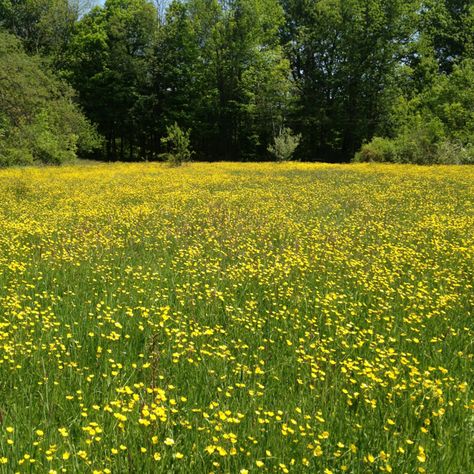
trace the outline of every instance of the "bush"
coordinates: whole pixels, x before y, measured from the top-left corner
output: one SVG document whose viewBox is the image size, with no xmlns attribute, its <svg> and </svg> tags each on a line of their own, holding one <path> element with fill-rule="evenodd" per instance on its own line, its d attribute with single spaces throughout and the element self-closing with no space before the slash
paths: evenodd
<svg viewBox="0 0 474 474">
<path fill-rule="evenodd" d="M 375 137 L 372 141 L 362 146 L 361 150 L 354 156 L 354 161 L 363 162 L 387 162 L 398 163 L 431 164 L 436 163 L 438 159 L 438 151 L 440 144 L 445 142 L 445 138 L 443 126 L 439 120 L 435 118 L 425 120 L 420 116 L 413 117 L 411 123 L 404 126 L 396 137 L 392 139 L 388 138 Z"/>
<path fill-rule="evenodd" d="M 12 143 L 0 142 L 0 167 L 14 166 L 19 165 L 27 165 L 35 163 L 31 151 L 27 148 L 23 148 L 16 144 L 12 145 Z"/>
<path fill-rule="evenodd" d="M 427 164 L 474 164 L 474 145 L 469 144 L 465 145 L 459 142 L 444 140 L 437 142 L 430 141 L 426 134 L 421 133 L 418 135 L 413 134 L 401 136 L 395 139 L 391 139 L 376 137 L 370 142 L 362 146 L 361 150 L 354 157 L 354 162 L 381 162 Z"/>
<path fill-rule="evenodd" d="M 438 147 L 436 156 L 435 163 L 440 164 L 474 164 L 474 145 L 468 144 L 470 145 L 463 146 L 461 142 L 457 142 L 446 141 L 441 143 Z"/>
<path fill-rule="evenodd" d="M 294 135 L 291 129 L 285 127 L 280 131 L 279 135 L 274 138 L 274 143 L 268 146 L 268 151 L 274 156 L 278 162 L 290 161 L 292 157 L 301 140 L 301 134 Z"/>
<path fill-rule="evenodd" d="M 176 122 L 167 128 L 167 135 L 161 138 L 161 144 L 168 150 L 158 156 L 168 162 L 172 166 L 180 166 L 184 163 L 189 161 L 194 153 L 190 148 L 190 130 L 183 131 Z"/>
<path fill-rule="evenodd" d="M 372 141 L 363 145 L 360 151 L 356 153 L 354 160 L 356 162 L 396 162 L 396 153 L 394 141 L 386 138 L 379 137 L 375 137 Z"/>
<path fill-rule="evenodd" d="M 436 160 L 437 152 L 439 144 L 445 139 L 444 126 L 438 118 L 430 118 L 416 115 L 402 130 L 398 137 L 395 140 L 395 150 L 396 162 L 403 163 L 426 164 L 433 164 Z"/>
</svg>

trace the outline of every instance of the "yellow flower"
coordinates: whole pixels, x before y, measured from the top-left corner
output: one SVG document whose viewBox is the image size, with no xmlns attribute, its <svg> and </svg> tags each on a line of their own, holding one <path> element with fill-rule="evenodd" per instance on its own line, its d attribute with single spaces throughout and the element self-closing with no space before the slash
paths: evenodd
<svg viewBox="0 0 474 474">
<path fill-rule="evenodd" d="M 417 458 L 420 463 L 424 463 L 426 460 L 426 456 L 423 447 L 419 447 L 418 450 L 418 454 Z"/>
<path fill-rule="evenodd" d="M 206 447 L 205 450 L 208 454 L 212 455 L 215 451 L 216 450 L 216 446 L 212 445 L 210 445 Z"/>
<path fill-rule="evenodd" d="M 227 456 L 228 453 L 227 452 L 223 447 L 219 446 L 217 448 L 217 452 L 218 452 L 220 456 Z"/>
<path fill-rule="evenodd" d="M 164 440 L 164 444 L 168 446 L 171 446 L 175 444 L 175 442 L 171 437 L 170 439 L 169 437 Z"/>
</svg>

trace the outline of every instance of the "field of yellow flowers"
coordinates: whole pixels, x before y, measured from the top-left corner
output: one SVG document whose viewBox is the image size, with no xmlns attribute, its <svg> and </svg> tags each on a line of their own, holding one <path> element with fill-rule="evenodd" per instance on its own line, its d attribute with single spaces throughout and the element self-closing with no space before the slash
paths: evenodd
<svg viewBox="0 0 474 474">
<path fill-rule="evenodd" d="M 92 164 L 59 168 L 8 169 L 0 174 L 0 473 L 310 473 L 474 473 L 474 331 L 473 304 L 474 168 L 361 165 L 255 164 L 194 164 L 177 169 L 157 164 Z"/>
</svg>

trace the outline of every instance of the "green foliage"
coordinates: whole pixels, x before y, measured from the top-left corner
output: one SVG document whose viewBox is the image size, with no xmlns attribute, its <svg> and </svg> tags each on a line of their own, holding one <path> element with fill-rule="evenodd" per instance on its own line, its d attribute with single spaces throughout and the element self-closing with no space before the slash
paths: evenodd
<svg viewBox="0 0 474 474">
<path fill-rule="evenodd" d="M 291 160 L 300 142 L 301 138 L 301 134 L 295 135 L 290 128 L 284 127 L 280 132 L 274 139 L 273 143 L 268 146 L 268 151 L 275 157 L 278 162 L 282 162 Z"/>
<path fill-rule="evenodd" d="M 418 29 L 420 33 L 419 39 L 424 44 L 423 55 L 429 55 L 434 59 L 439 70 L 446 73 L 450 73 L 455 65 L 466 59 L 474 57 L 474 5 L 472 0 L 424 0 L 420 12 Z"/>
<path fill-rule="evenodd" d="M 0 0 L 0 25 L 18 37 L 22 39 L 24 47 L 30 53 L 42 53 L 54 55 L 54 60 L 59 61 L 65 49 L 74 28 L 79 12 L 77 7 L 79 2 L 64 0 Z"/>
<path fill-rule="evenodd" d="M 184 163 L 190 161 L 193 154 L 193 152 L 190 147 L 190 130 L 185 131 L 180 128 L 176 122 L 166 128 L 167 135 L 161 138 L 161 145 L 168 150 L 159 156 L 166 161 L 172 166 L 180 166 Z"/>
<path fill-rule="evenodd" d="M 421 92 L 410 99 L 401 96 L 391 111 L 394 133 L 391 139 L 377 137 L 362 147 L 355 157 L 355 161 L 381 161 L 424 164 L 441 163 L 472 163 L 472 150 L 474 142 L 474 61 L 466 60 L 455 66 L 451 75 L 440 74 Z"/>
<path fill-rule="evenodd" d="M 355 155 L 354 162 L 396 162 L 396 148 L 393 140 L 380 137 L 374 137 L 371 142 L 362 145 L 361 149 Z"/>
<path fill-rule="evenodd" d="M 66 79 L 77 92 L 80 105 L 105 139 L 101 156 L 109 160 L 154 160 L 162 152 L 160 138 L 167 133 L 165 125 L 176 122 L 190 131 L 189 140 L 199 159 L 260 161 L 285 123 L 302 138 L 295 155 L 302 160 L 347 161 L 360 149 L 357 159 L 425 163 L 439 162 L 441 147 L 449 157 L 459 149 L 462 156 L 468 155 L 473 141 L 474 79 L 474 8 L 471 0 L 317 0 L 173 0 L 165 9 L 161 0 L 108 0 L 91 9 L 94 0 L 0 0 L 0 25 L 19 38 L 26 52 L 42 56 L 41 73 L 25 73 L 32 85 L 19 98 L 16 90 L 4 96 L 0 120 L 3 154 L 31 160 L 64 161 L 96 140 L 89 126 L 66 112 L 67 107 L 53 106 L 50 80 Z M 25 105 L 20 108 L 11 107 L 4 97 L 13 97 Z M 62 84 L 60 94 L 72 102 L 73 93 Z M 35 109 L 35 113 L 19 117 L 17 111 Z M 66 121 L 57 118 L 56 108 L 68 117 Z M 49 64 L 54 76 L 42 63 Z"/>
<path fill-rule="evenodd" d="M 372 136 L 384 125 L 393 96 L 395 71 L 404 53 L 404 48 L 416 30 L 415 22 L 417 1 L 398 0 L 389 2 L 382 0 L 324 0 L 317 2 L 302 2 L 298 0 L 284 0 L 287 19 L 283 36 L 290 56 L 294 78 L 299 91 L 297 107 L 293 116 L 293 128 L 303 134 L 300 155 L 304 159 L 320 159 L 332 161 L 347 160 L 365 139 Z"/>
<path fill-rule="evenodd" d="M 354 162 L 383 162 L 402 163 L 425 164 L 474 164 L 474 146 L 470 144 L 464 145 L 459 142 L 453 142 L 446 139 L 435 141 L 436 136 L 430 127 L 423 127 L 425 128 L 415 129 L 410 135 L 401 135 L 393 139 L 378 137 L 374 137 L 369 143 L 365 144 L 361 147 L 360 151 L 355 154 Z"/>
<path fill-rule="evenodd" d="M 87 152 L 99 145 L 99 139 L 94 129 L 73 102 L 73 92 L 69 86 L 55 78 L 39 58 L 26 55 L 17 39 L 4 32 L 0 32 L 0 166 L 26 164 L 35 162 L 57 164 L 74 159 L 77 152 Z"/>
<path fill-rule="evenodd" d="M 211 84 L 215 89 L 217 119 L 216 128 L 218 132 L 215 142 L 221 158 L 255 160 L 262 156 L 275 133 L 280 127 L 291 99 L 291 90 L 289 62 L 285 58 L 279 42 L 279 29 L 283 26 L 284 18 L 282 8 L 276 0 L 239 0 L 231 3 L 229 9 L 222 8 L 209 41 L 209 56 L 213 80 Z"/>
<path fill-rule="evenodd" d="M 212 92 L 207 89 L 206 71 L 203 62 L 199 59 L 201 54 L 199 44 L 203 41 L 200 37 L 199 27 L 188 6 L 180 2 L 175 1 L 170 4 L 166 16 L 166 22 L 158 30 L 151 60 L 151 67 L 152 77 L 148 100 L 157 113 L 150 117 L 154 134 L 161 136 L 166 133 L 166 124 L 178 122 L 185 128 L 189 128 L 197 132 L 194 141 L 201 149 L 203 137 L 209 141 L 209 125 L 203 118 L 211 110 Z M 196 143 L 199 137 L 201 143 Z"/>
<path fill-rule="evenodd" d="M 98 129 L 105 138 L 106 157 L 110 159 L 133 160 L 145 157 L 147 145 L 145 141 L 150 140 L 151 131 L 148 125 L 153 115 L 153 104 L 147 98 L 147 83 L 150 56 L 157 25 L 157 14 L 152 4 L 145 0 L 108 0 L 103 7 L 96 7 L 79 21 L 68 48 L 67 69 L 67 77 L 79 93 L 81 104 L 89 117 L 98 125 Z"/>
<path fill-rule="evenodd" d="M 433 162 L 436 155 L 438 145 L 444 138 L 444 131 L 441 122 L 437 119 L 426 120 L 420 115 L 416 115 L 408 126 L 404 127 L 395 142 L 397 162 L 406 163 L 424 164 Z"/>
<path fill-rule="evenodd" d="M 236 159 L 255 160 L 262 156 L 276 131 L 280 128 L 293 96 L 293 86 L 290 76 L 289 63 L 280 44 L 279 30 L 284 20 L 282 8 L 276 0 L 240 0 L 228 3 L 189 0 L 184 2 L 175 1 L 170 5 L 164 25 L 159 30 L 152 64 L 154 97 L 149 101 L 157 105 L 158 113 L 155 117 L 156 132 L 162 135 L 161 124 L 176 121 L 192 129 L 191 140 L 202 156 L 207 159 Z"/>
<path fill-rule="evenodd" d="M 437 151 L 435 162 L 438 164 L 474 164 L 474 144 L 463 145 L 459 142 L 444 141 L 439 144 Z"/>
</svg>

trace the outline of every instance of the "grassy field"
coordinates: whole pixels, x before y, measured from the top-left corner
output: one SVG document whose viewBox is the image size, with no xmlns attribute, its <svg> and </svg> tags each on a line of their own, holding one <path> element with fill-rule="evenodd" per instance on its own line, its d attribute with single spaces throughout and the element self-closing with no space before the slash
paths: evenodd
<svg viewBox="0 0 474 474">
<path fill-rule="evenodd" d="M 474 168 L 355 165 L 194 164 L 174 169 L 155 164 L 90 165 L 0 170 L 0 473 L 28 472 L 129 473 L 372 473 L 474 473 L 474 333 L 473 304 Z"/>
</svg>

